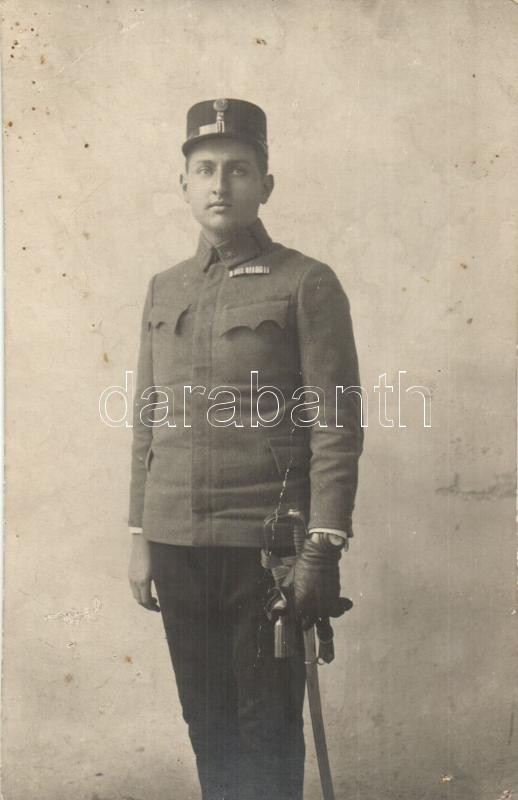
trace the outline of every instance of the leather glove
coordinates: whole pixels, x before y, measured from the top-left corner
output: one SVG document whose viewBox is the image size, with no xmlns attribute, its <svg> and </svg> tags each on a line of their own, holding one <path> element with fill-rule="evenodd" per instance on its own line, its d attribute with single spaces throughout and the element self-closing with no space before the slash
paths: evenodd
<svg viewBox="0 0 518 800">
<path fill-rule="evenodd" d="M 340 597 L 339 562 L 342 549 L 328 542 L 325 536 L 320 535 L 316 542 L 311 538 L 305 539 L 302 551 L 295 564 L 293 576 L 293 584 L 296 614 L 301 620 L 303 629 L 307 630 L 321 618 L 332 617 L 339 617 L 352 606 L 351 600 Z"/>
</svg>

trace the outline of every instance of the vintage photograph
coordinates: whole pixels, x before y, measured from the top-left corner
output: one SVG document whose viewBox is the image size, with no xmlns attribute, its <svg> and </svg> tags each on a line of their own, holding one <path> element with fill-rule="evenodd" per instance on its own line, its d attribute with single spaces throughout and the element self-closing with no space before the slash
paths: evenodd
<svg viewBox="0 0 518 800">
<path fill-rule="evenodd" d="M 267 0 L 191 0 L 52 2 L 5 1 L 1 4 L 5 315 L 5 492 L 2 652 L 2 797 L 7 800 L 508 800 L 518 799 L 517 692 L 518 542 L 516 530 L 516 335 L 518 3 L 513 0 Z"/>
</svg>

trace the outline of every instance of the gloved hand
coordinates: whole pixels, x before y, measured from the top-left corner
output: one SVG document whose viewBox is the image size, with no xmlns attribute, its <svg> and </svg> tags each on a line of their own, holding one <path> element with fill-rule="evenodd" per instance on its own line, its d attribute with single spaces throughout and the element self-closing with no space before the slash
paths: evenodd
<svg viewBox="0 0 518 800">
<path fill-rule="evenodd" d="M 340 616 L 353 605 L 349 599 L 340 597 L 339 562 L 342 549 L 328 542 L 325 536 L 320 535 L 317 537 L 305 539 L 302 551 L 295 564 L 293 576 L 293 584 L 296 614 L 301 620 L 303 629 L 307 630 L 320 618 Z"/>
</svg>

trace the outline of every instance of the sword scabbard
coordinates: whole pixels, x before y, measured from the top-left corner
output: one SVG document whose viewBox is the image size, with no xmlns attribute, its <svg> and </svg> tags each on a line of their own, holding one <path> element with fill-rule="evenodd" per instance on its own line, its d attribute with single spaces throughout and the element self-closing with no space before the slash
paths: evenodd
<svg viewBox="0 0 518 800">
<path fill-rule="evenodd" d="M 307 691 L 316 753 L 324 800 L 335 800 L 334 790 L 330 768 L 320 694 L 318 671 L 318 663 L 316 649 L 315 630 L 313 627 L 303 632 L 305 657 Z"/>
</svg>

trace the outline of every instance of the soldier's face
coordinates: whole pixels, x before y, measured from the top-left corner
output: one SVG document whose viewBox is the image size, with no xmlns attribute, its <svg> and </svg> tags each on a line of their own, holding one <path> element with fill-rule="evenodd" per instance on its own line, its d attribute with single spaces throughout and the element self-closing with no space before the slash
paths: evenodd
<svg viewBox="0 0 518 800">
<path fill-rule="evenodd" d="M 273 188 L 273 176 L 261 174 L 253 147 L 239 140 L 225 139 L 216 140 L 210 139 L 196 146 L 189 155 L 186 173 L 180 177 L 184 198 L 191 206 L 193 214 L 210 240 L 214 242 L 220 241 L 237 230 L 247 227 L 256 220 L 260 204 L 267 202 Z"/>
</svg>

